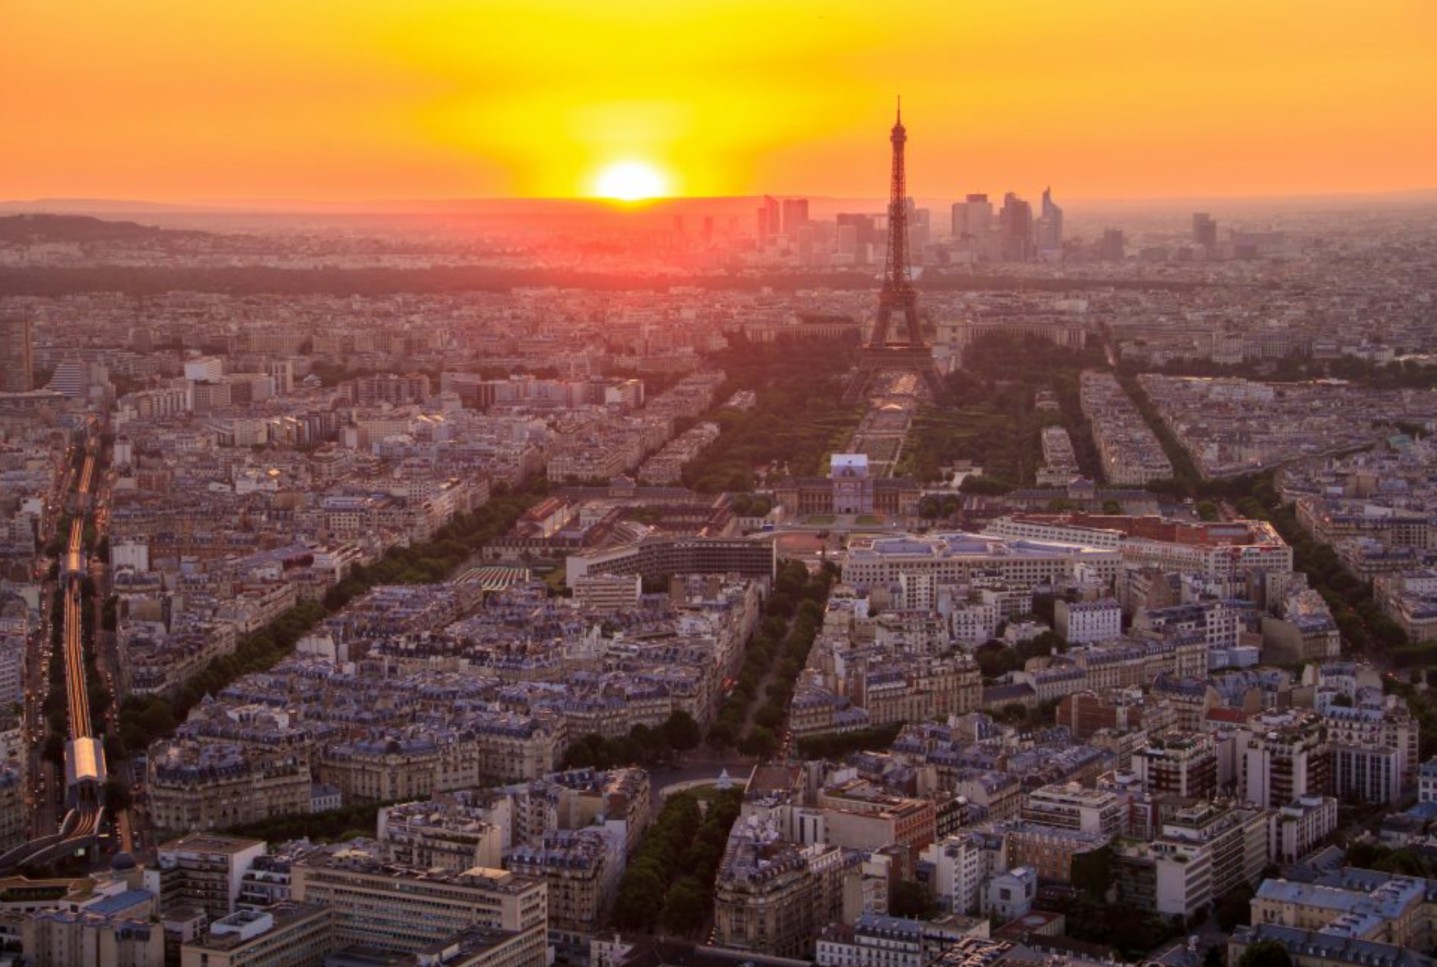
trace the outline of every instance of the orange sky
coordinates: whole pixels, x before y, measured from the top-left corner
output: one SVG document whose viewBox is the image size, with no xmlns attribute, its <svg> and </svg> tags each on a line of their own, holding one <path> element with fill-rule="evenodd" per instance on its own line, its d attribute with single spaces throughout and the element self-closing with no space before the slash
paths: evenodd
<svg viewBox="0 0 1437 967">
<path fill-rule="evenodd" d="M 276 198 L 320 200 L 571 195 L 589 193 L 600 168 L 623 159 L 650 162 L 665 171 L 675 192 L 693 195 L 776 193 L 883 196 L 893 94 L 904 95 L 912 194 L 935 199 L 971 191 L 1036 193 L 1050 182 L 1058 199 L 1379 191 L 1437 187 L 1437 3 L 1428 0 L 580 0 L 4 0 L 0 20 L 0 198 L 83 196 L 161 200 Z"/>
</svg>

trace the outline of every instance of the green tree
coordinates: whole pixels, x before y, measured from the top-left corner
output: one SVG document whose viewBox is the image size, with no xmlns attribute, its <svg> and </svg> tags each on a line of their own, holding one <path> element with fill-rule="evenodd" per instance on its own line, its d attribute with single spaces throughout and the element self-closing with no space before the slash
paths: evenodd
<svg viewBox="0 0 1437 967">
<path fill-rule="evenodd" d="M 1425 876 L 1426 872 L 1421 862 L 1409 849 L 1399 849 L 1391 852 L 1374 863 L 1372 868 L 1379 871 L 1394 874 L 1420 877 Z"/>
<path fill-rule="evenodd" d="M 658 920 L 666 931 L 677 934 L 686 934 L 701 928 L 707 915 L 708 898 L 701 884 L 693 876 L 682 876 L 669 888 Z"/>
<path fill-rule="evenodd" d="M 687 751 L 697 748 L 702 740 L 702 730 L 697 721 L 686 711 L 679 709 L 671 713 L 661 727 L 669 745 L 677 751 Z"/>
<path fill-rule="evenodd" d="M 778 739 L 771 730 L 762 726 L 755 726 L 738 742 L 738 750 L 741 754 L 763 758 L 770 756 L 778 749 Z"/>
<path fill-rule="evenodd" d="M 626 872 L 621 884 L 612 914 L 612 923 L 620 930 L 646 931 L 651 928 L 655 915 L 664 908 L 664 886 L 657 875 L 645 868 L 636 867 Z"/>
<path fill-rule="evenodd" d="M 1353 841 L 1347 848 L 1347 862 L 1349 866 L 1361 869 L 1372 869 L 1376 863 L 1387 855 L 1390 850 L 1369 840 L 1360 840 Z"/>
<path fill-rule="evenodd" d="M 1030 658 L 1047 656 L 1057 653 L 1064 653 L 1067 649 L 1067 642 L 1062 636 L 1052 630 L 1047 630 L 1040 633 L 1030 640 L 1021 642 L 1016 646 L 1015 650 L 1019 663 L 1025 662 Z"/>
<path fill-rule="evenodd" d="M 1249 945 L 1244 951 L 1238 962 L 1238 967 L 1292 967 L 1292 960 L 1285 946 L 1274 940 L 1263 940 Z"/>
<path fill-rule="evenodd" d="M 979 647 L 975 654 L 981 672 L 985 678 L 996 678 L 1007 672 L 1021 668 L 1022 664 L 1017 652 L 1011 647 L 999 640 L 994 639 Z"/>
<path fill-rule="evenodd" d="M 781 728 L 786 714 L 783 704 L 772 702 L 767 702 L 754 714 L 754 721 L 757 725 L 769 730 Z"/>
<path fill-rule="evenodd" d="M 1218 899 L 1214 906 L 1214 915 L 1220 928 L 1227 933 L 1231 933 L 1237 926 L 1251 923 L 1251 901 L 1253 897 L 1253 889 L 1244 883 Z"/>
</svg>

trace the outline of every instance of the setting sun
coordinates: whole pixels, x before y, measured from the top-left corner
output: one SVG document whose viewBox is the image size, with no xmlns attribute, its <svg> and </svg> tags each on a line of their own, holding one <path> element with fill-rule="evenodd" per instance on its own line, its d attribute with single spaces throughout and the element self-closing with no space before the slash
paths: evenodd
<svg viewBox="0 0 1437 967">
<path fill-rule="evenodd" d="M 1437 58 L 1431 57 L 1437 5 L 1428 0 L 1312 4 L 1311 0 L 1113 0 L 1091 5 L 1061 0 L 922 0 L 893 6 L 782 0 L 576 2 L 572 0 L 250 0 L 246 3 L 110 2 L 71 4 L 11 0 L 0 33 L 0 89 L 7 91 L 2 198 L 95 197 L 173 202 L 297 199 L 316 201 L 588 196 L 616 199 L 804 195 L 871 200 L 883 196 L 887 126 L 895 92 L 902 92 L 916 125 L 909 174 L 917 195 L 950 196 L 1052 185 L 1067 199 L 1402 191 L 1432 187 L 1431 158 L 1437 143 Z"/>
<path fill-rule="evenodd" d="M 594 192 L 597 196 L 625 201 L 634 201 L 659 197 L 667 193 L 667 179 L 658 169 L 646 163 L 633 161 L 613 163 L 601 171 L 594 182 Z"/>
</svg>

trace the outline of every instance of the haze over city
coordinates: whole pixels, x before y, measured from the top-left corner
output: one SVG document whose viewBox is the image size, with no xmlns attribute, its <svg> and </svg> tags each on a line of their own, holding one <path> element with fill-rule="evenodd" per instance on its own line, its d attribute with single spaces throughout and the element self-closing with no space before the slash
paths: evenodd
<svg viewBox="0 0 1437 967">
<path fill-rule="evenodd" d="M 1114 967 L 1437 967 L 1437 57 L 1437 6 L 1424 2 L 812 2 L 737 0 L 254 0 L 230 3 L 9 0 L 0 24 L 0 904 L 0 967 Z"/>
</svg>

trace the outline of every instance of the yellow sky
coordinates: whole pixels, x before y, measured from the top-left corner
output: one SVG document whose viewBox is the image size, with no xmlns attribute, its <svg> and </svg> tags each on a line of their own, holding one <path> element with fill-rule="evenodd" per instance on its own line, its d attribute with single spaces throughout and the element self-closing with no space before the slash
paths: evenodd
<svg viewBox="0 0 1437 967">
<path fill-rule="evenodd" d="M 570 195 L 587 193 L 603 166 L 628 159 L 660 166 L 677 193 L 881 196 L 886 192 L 886 136 L 895 92 L 904 94 L 913 194 L 934 198 L 1011 188 L 1032 196 L 1051 182 L 1057 198 L 1280 194 L 1437 188 L 1437 3 L 1427 0 L 562 0 L 3 0 L 0 11 L 0 198 L 87 196 L 172 200 L 266 198 L 326 200 Z"/>
</svg>

